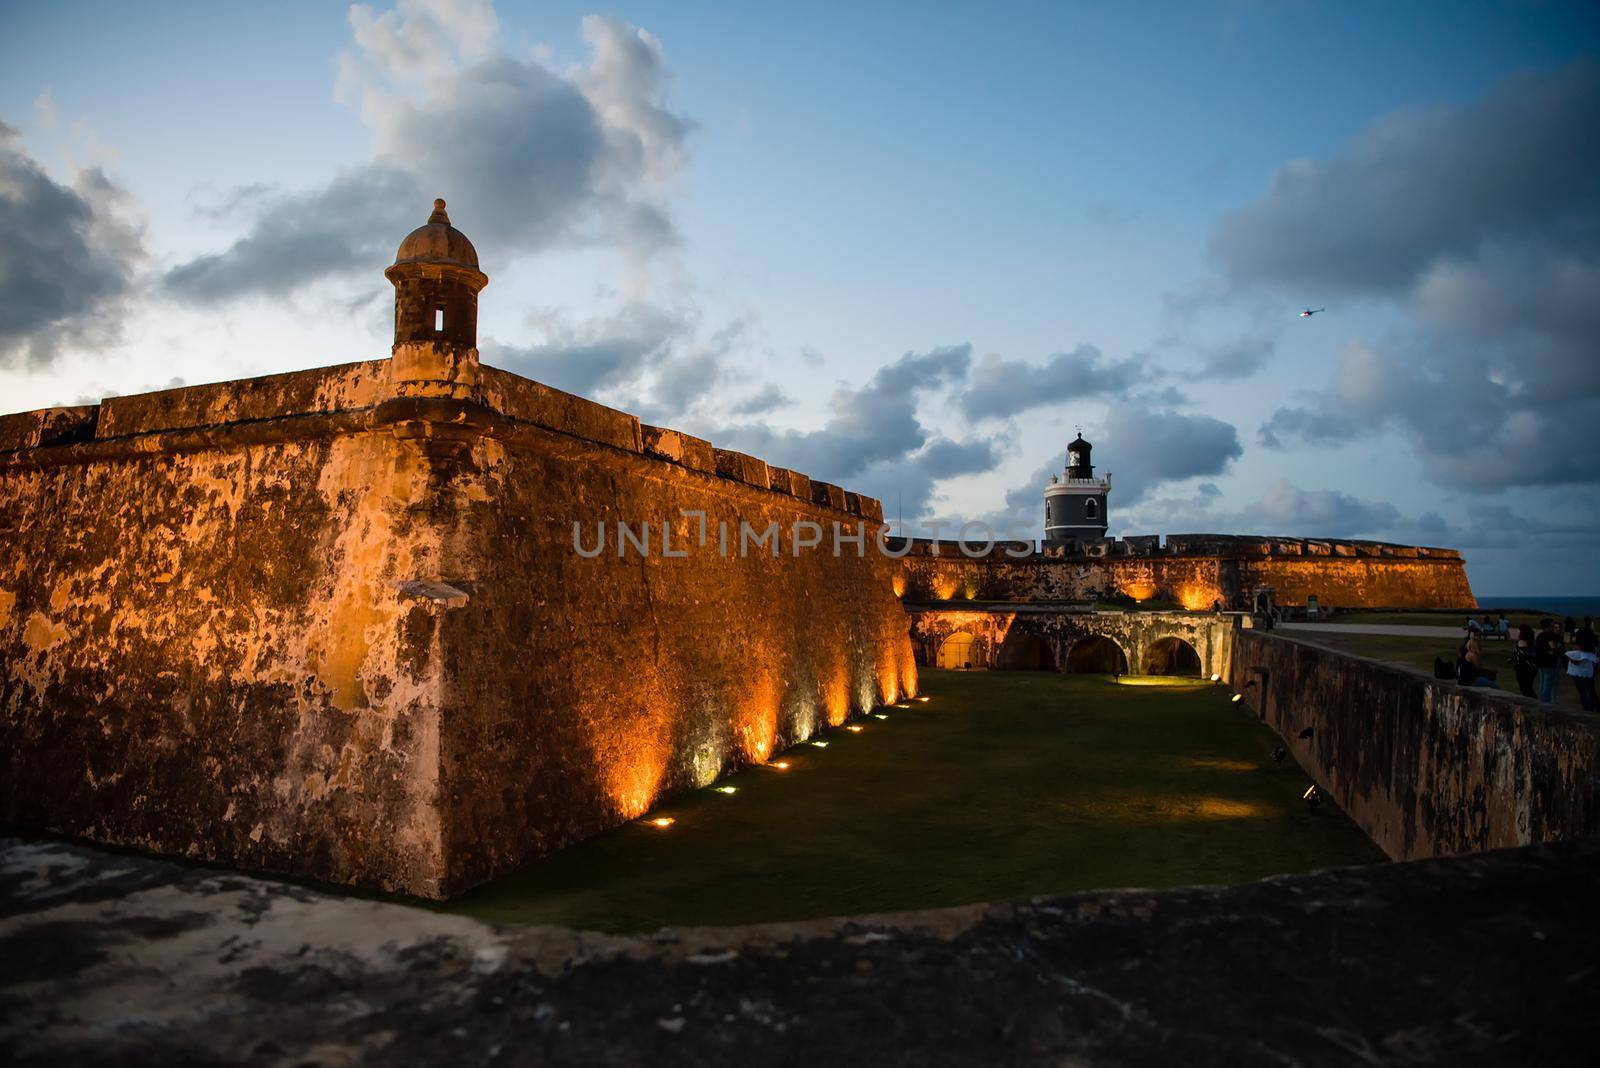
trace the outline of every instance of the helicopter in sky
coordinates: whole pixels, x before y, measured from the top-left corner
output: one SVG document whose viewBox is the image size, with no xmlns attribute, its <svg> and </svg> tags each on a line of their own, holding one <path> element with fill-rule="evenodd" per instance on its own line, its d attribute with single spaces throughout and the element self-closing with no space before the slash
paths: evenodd
<svg viewBox="0 0 1600 1068">
<path fill-rule="evenodd" d="M 1299 314 L 1299 316 L 1303 318 L 1308 318 L 1318 313 L 1323 312 L 1327 309 L 1323 308 L 1313 309 L 1304 306 Z"/>
</svg>

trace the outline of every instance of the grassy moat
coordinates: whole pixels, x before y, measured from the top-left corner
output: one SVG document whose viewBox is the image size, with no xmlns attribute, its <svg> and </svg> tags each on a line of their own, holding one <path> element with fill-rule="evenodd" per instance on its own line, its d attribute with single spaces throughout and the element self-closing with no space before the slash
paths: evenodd
<svg viewBox="0 0 1600 1068">
<path fill-rule="evenodd" d="M 826 748 L 803 743 L 780 756 L 790 768 L 755 767 L 717 783 L 738 792 L 696 791 L 650 813 L 676 821 L 664 829 L 641 821 L 613 829 L 475 890 L 440 907 L 484 919 L 623 931 L 687 925 L 718 925 L 936 907 L 1107 887 L 1150 887 L 1251 881 L 1272 874 L 1384 861 L 1382 853 L 1331 803 L 1312 813 L 1299 799 L 1309 780 L 1290 760 L 1276 767 L 1270 757 L 1277 738 L 1219 688 L 1204 682 L 1015 672 L 963 673 L 925 670 L 921 678 L 928 701 L 822 735 Z"/>
</svg>

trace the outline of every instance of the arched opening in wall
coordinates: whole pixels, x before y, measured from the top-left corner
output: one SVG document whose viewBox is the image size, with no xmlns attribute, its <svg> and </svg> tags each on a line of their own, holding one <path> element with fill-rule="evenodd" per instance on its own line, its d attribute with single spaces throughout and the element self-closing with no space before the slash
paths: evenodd
<svg viewBox="0 0 1600 1068">
<path fill-rule="evenodd" d="M 1166 637 L 1154 641 L 1147 647 L 1143 660 L 1144 674 L 1152 675 L 1200 676 L 1202 665 L 1198 652 L 1188 641 L 1177 637 Z"/>
<path fill-rule="evenodd" d="M 1081 639 L 1073 645 L 1068 655 L 1066 669 L 1069 673 L 1125 674 L 1129 672 L 1128 660 L 1122 649 L 1112 640 L 1103 636 L 1090 636 Z"/>
<path fill-rule="evenodd" d="M 977 639 L 969 633 L 959 632 L 948 637 L 940 644 L 937 660 L 938 667 L 955 670 L 967 670 L 979 667 Z"/>
<path fill-rule="evenodd" d="M 1092 497 L 1086 501 L 1085 508 L 1085 514 L 1087 519 L 1098 519 L 1098 506 L 1096 501 Z"/>
<path fill-rule="evenodd" d="M 1019 670 L 1056 671 L 1055 658 L 1048 644 L 1037 635 L 1013 629 L 1007 635 L 996 656 L 996 667 L 1001 670 Z"/>
</svg>

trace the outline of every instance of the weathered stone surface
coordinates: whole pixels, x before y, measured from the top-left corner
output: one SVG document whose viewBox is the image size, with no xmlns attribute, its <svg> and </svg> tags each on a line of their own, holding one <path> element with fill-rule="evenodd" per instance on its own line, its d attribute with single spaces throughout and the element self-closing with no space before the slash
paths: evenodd
<svg viewBox="0 0 1600 1068">
<path fill-rule="evenodd" d="M 931 912 L 613 938 L 551 927 L 511 928 L 65 844 L 0 844 L 0 1059 L 20 1065 L 379 1063 L 383 1064 L 916 1065 L 1589 1065 L 1600 1033 L 1600 929 L 1592 920 L 1600 889 L 1600 844 L 1592 841 L 1271 879 L 1242 887 L 1096 892 Z"/>
<path fill-rule="evenodd" d="M 439 381 L 385 382 L 383 361 L 169 391 L 7 422 L 14 447 L 0 456 L 0 820 L 27 827 L 241 866 L 440 896 L 642 811 L 656 800 L 915 688 L 915 666 L 884 559 L 813 551 L 799 558 L 719 552 L 717 526 L 850 522 L 850 515 L 770 491 L 763 462 L 744 456 L 732 479 L 697 469 L 692 437 L 674 462 L 644 451 L 634 417 L 476 363 L 476 350 L 462 350 Z M 573 523 L 651 523 L 653 556 L 584 560 L 573 548 Z M 696 540 L 684 508 L 705 512 L 712 538 L 685 559 L 660 555 L 663 522 L 680 552 Z M 99 433 L 46 442 L 46 426 L 92 426 L 97 410 Z"/>
<path fill-rule="evenodd" d="M 1013 601 L 1082 600 L 1115 595 L 1174 601 L 1190 609 L 1205 609 L 1218 601 L 1228 608 L 1247 608 L 1253 589 L 1272 586 L 1278 604 L 1302 605 L 1315 596 L 1322 606 L 1357 607 L 1470 608 L 1477 606 L 1461 558 L 1452 551 L 1399 547 L 1387 557 L 1379 557 L 1378 547 L 1354 543 L 1310 543 L 1219 537 L 1171 536 L 1165 549 L 1156 548 L 1151 537 L 1081 543 L 1075 553 L 1012 555 L 1000 547 L 981 555 L 977 544 L 966 555 L 955 542 L 917 544 L 903 560 L 899 582 L 907 601 L 964 599 Z"/>
<path fill-rule="evenodd" d="M 1240 620 L 1233 615 L 1143 612 L 1090 612 L 1033 605 L 976 605 L 966 608 L 909 605 L 912 644 L 919 664 L 937 664 L 940 647 L 954 634 L 970 635 L 975 641 L 971 654 L 974 667 L 1002 667 L 1001 651 L 1022 635 L 1038 638 L 1050 652 L 1050 663 L 1038 666 L 1066 670 L 1074 647 L 1101 637 L 1112 641 L 1125 656 L 1130 674 L 1164 673 L 1158 645 L 1175 639 L 1190 645 L 1199 661 L 1199 675 L 1224 674 L 1228 669 L 1234 634 Z"/>
<path fill-rule="evenodd" d="M 480 372 L 482 403 L 510 418 L 631 452 L 641 450 L 640 423 L 634 416 L 493 367 L 483 366 Z"/>
<path fill-rule="evenodd" d="M 766 463 L 754 457 L 732 450 L 716 448 L 714 452 L 717 474 L 759 488 L 770 488 L 771 481 Z"/>
<path fill-rule="evenodd" d="M 708 441 L 673 430 L 641 424 L 641 432 L 644 450 L 652 455 L 702 472 L 717 473 L 714 449 Z"/>
<path fill-rule="evenodd" d="M 1563 711 L 1502 691 L 1463 687 L 1413 671 L 1257 631 L 1243 630 L 1235 635 L 1229 682 L 1282 738 L 1300 764 L 1390 857 L 1406 859 L 1600 835 L 1600 721 L 1591 715 Z"/>
<path fill-rule="evenodd" d="M 185 387 L 135 395 L 108 398 L 101 403 L 96 437 L 103 440 L 166 430 L 221 425 L 372 407 L 387 396 L 386 361 L 374 360 L 222 383 Z"/>
</svg>

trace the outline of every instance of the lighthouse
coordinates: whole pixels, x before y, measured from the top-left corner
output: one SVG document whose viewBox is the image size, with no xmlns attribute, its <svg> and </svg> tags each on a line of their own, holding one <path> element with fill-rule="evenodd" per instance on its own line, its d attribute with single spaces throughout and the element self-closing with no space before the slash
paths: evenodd
<svg viewBox="0 0 1600 1068">
<path fill-rule="evenodd" d="M 1092 446 L 1080 432 L 1068 446 L 1066 466 L 1061 476 L 1053 475 L 1044 490 L 1045 506 L 1045 524 L 1044 539 L 1048 544 L 1104 538 L 1108 528 L 1107 502 L 1111 481 L 1111 475 L 1096 479 L 1091 459 Z"/>
</svg>

